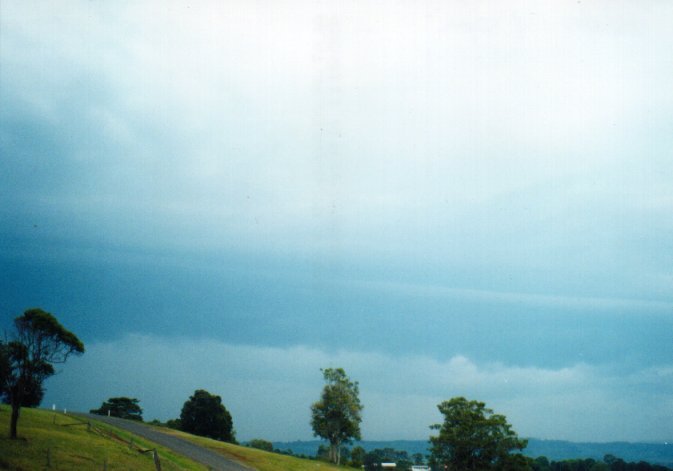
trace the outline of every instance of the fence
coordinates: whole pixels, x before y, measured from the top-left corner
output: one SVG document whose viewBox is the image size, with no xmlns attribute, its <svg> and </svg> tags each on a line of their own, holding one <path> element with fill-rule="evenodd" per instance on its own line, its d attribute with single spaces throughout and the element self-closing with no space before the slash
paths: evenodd
<svg viewBox="0 0 673 471">
<path fill-rule="evenodd" d="M 147 454 L 152 453 L 154 463 L 156 471 L 162 471 L 161 462 L 158 452 L 156 448 L 145 449 L 137 445 L 132 438 L 128 440 L 108 430 L 93 425 L 90 421 L 81 419 L 75 416 L 65 416 L 71 421 L 67 423 L 61 423 L 57 424 L 57 414 L 53 415 L 53 424 L 65 427 L 87 426 L 87 432 L 96 434 L 108 439 L 127 444 L 130 450 L 134 450 L 141 454 Z M 51 447 L 46 450 L 46 467 L 49 468 L 55 465 L 55 460 L 54 451 Z M 103 471 L 108 471 L 109 462 L 105 459 L 102 465 Z"/>
</svg>

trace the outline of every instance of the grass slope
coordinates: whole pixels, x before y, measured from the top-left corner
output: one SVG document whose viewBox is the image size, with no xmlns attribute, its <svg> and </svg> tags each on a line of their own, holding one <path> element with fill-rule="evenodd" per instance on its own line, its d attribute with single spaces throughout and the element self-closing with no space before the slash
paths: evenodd
<svg viewBox="0 0 673 471">
<path fill-rule="evenodd" d="M 341 466 L 340 467 L 324 462 L 299 458 L 231 444 L 203 437 L 196 436 L 170 429 L 167 432 L 185 439 L 210 449 L 215 452 L 236 460 L 245 465 L 260 471 L 341 471 L 354 470 L 355 468 Z"/>
<path fill-rule="evenodd" d="M 106 464 L 108 471 L 123 470 L 154 471 L 155 467 L 152 453 L 140 453 L 138 449 L 157 449 L 163 471 L 205 471 L 205 467 L 148 441 L 115 428 L 98 422 L 92 422 L 93 427 L 89 430 L 86 424 L 70 416 L 45 410 L 22 408 L 18 428 L 19 439 L 13 441 L 8 438 L 10 415 L 9 406 L 1 405 L 0 410 L 0 469 L 19 470 L 102 470 Z M 48 449 L 51 466 L 47 468 L 48 458 Z M 128 445 L 133 437 L 133 449 Z"/>
<path fill-rule="evenodd" d="M 9 440 L 8 436 L 10 416 L 10 408 L 0 404 L 0 469 L 28 471 L 41 470 L 102 470 L 105 463 L 108 471 L 155 471 L 152 453 L 140 454 L 137 449 L 157 449 L 161 461 L 162 471 L 205 471 L 206 467 L 140 437 L 101 422 L 93 421 L 91 431 L 80 419 L 46 410 L 23 408 L 19 422 L 19 440 Z M 161 430 L 205 447 L 260 471 L 342 471 L 353 468 L 336 467 L 323 462 L 301 459 L 222 442 L 169 429 L 162 428 Z M 49 449 L 51 467 L 47 467 L 48 451 Z M 133 450 L 128 444 L 133 440 Z"/>
</svg>

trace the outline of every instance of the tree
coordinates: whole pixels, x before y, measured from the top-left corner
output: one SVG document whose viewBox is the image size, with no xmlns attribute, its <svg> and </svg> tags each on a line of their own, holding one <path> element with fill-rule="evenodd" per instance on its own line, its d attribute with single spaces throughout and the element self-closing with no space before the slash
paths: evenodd
<svg viewBox="0 0 673 471">
<path fill-rule="evenodd" d="M 171 419 L 166 422 L 166 426 L 169 428 L 177 430 L 182 430 L 181 420 L 178 418 L 174 419 Z"/>
<path fill-rule="evenodd" d="M 355 446 L 351 451 L 351 460 L 350 465 L 356 468 L 360 468 L 363 466 L 366 453 L 365 449 L 360 446 Z"/>
<path fill-rule="evenodd" d="M 330 445 L 330 461 L 340 465 L 341 451 L 341 444 L 346 443 L 351 443 L 352 439 L 361 439 L 360 427 L 362 406 L 359 399 L 359 387 L 358 382 L 351 382 L 342 368 L 328 368 L 322 370 L 326 384 L 323 389 L 320 400 L 311 406 L 312 417 L 311 424 L 315 435 L 327 440 Z"/>
<path fill-rule="evenodd" d="M 28 378 L 24 386 L 24 393 L 21 402 L 21 407 L 36 407 L 41 404 L 45 391 L 43 385 L 36 378 Z M 2 402 L 6 404 L 11 404 L 11 396 L 8 390 L 6 395 L 2 398 Z"/>
<path fill-rule="evenodd" d="M 319 445 L 315 456 L 317 460 L 326 461 L 330 461 L 331 457 L 330 448 L 324 444 L 319 444 Z"/>
<path fill-rule="evenodd" d="M 412 455 L 413 463 L 415 465 L 424 465 L 425 461 L 425 458 L 423 454 L 417 452 Z"/>
<path fill-rule="evenodd" d="M 457 397 L 438 405 L 438 409 L 444 416 L 444 423 L 431 426 L 432 429 L 439 430 L 439 436 L 430 436 L 432 458 L 434 463 L 445 466 L 449 469 L 456 470 L 526 469 L 527 464 L 509 454 L 513 450 L 523 450 L 527 445 L 527 440 L 519 439 L 504 415 L 494 414 L 492 410 L 485 407 L 484 402 L 470 401 L 462 397 Z"/>
<path fill-rule="evenodd" d="M 235 443 L 235 433 L 233 427 L 232 417 L 222 403 L 220 396 L 210 394 L 207 390 L 196 390 L 192 396 L 184 404 L 181 412 L 180 421 L 180 429 L 186 432 L 219 440 L 228 442 Z"/>
<path fill-rule="evenodd" d="M 30 399 L 40 401 L 43 392 L 42 385 L 44 380 L 56 373 L 53 364 L 64 363 L 71 354 L 84 354 L 84 345 L 73 333 L 65 329 L 53 315 L 38 308 L 28 310 L 14 320 L 15 336 L 6 346 L 6 353 L 9 360 L 9 375 L 6 381 L 5 393 L 12 408 L 10 424 L 10 438 L 17 439 L 17 428 L 21 407 Z"/>
<path fill-rule="evenodd" d="M 363 461 L 363 466 L 366 471 L 375 471 L 380 468 L 381 463 L 386 461 L 385 457 L 381 449 L 375 449 L 365 454 Z"/>
<path fill-rule="evenodd" d="M 549 459 L 545 456 L 540 456 L 533 461 L 532 465 L 533 471 L 550 471 L 551 469 Z"/>
<path fill-rule="evenodd" d="M 138 421 L 142 421 L 142 409 L 139 405 L 139 400 L 135 398 L 121 397 L 113 397 L 102 403 L 101 408 L 90 410 L 90 413 L 100 415 L 108 415 L 125 419 Z"/>
<path fill-rule="evenodd" d="M 261 439 L 252 439 L 248 444 L 250 447 L 270 452 L 273 452 L 273 443 L 267 440 Z"/>
</svg>

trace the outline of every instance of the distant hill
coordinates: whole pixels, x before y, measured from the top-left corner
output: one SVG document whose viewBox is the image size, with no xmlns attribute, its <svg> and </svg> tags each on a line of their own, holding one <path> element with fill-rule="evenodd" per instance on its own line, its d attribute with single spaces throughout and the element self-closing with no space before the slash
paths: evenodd
<svg viewBox="0 0 673 471">
<path fill-rule="evenodd" d="M 593 458 L 601 461 L 606 454 L 611 454 L 628 462 L 644 461 L 653 464 L 659 464 L 671 467 L 673 463 L 673 443 L 636 443 L 620 442 L 598 443 L 584 443 L 553 440 L 545 440 L 529 439 L 528 447 L 523 451 L 526 455 L 534 457 L 545 456 L 552 460 L 579 458 Z"/>
<path fill-rule="evenodd" d="M 584 458 L 593 458 L 601 461 L 606 454 L 611 454 L 628 462 L 645 461 L 652 464 L 658 464 L 673 467 L 673 443 L 632 443 L 622 442 L 600 443 L 586 443 L 552 440 L 529 439 L 528 447 L 524 451 L 525 455 L 533 457 L 545 456 L 551 460 L 558 461 L 567 459 Z M 421 440 L 400 440 L 396 441 L 365 441 L 354 443 L 369 451 L 375 449 L 390 448 L 407 451 L 411 455 L 417 453 L 428 454 L 429 442 Z M 322 442 L 317 440 L 310 441 L 274 442 L 274 449 L 289 450 L 298 455 L 314 456 L 319 446 Z"/>
</svg>

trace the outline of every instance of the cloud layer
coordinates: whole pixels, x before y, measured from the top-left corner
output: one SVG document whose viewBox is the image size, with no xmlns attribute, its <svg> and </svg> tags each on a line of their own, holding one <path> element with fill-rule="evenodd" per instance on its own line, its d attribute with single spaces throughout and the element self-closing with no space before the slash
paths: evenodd
<svg viewBox="0 0 673 471">
<path fill-rule="evenodd" d="M 449 245 L 467 246 L 466 257 L 480 257 L 513 265 L 528 250 L 542 257 L 551 246 L 577 264 L 587 255 L 582 248 L 602 245 L 604 252 L 590 252 L 601 263 L 609 263 L 616 253 L 633 251 L 630 238 L 644 238 L 656 244 L 656 232 L 672 230 L 661 216 L 671 208 L 671 164 L 661 153 L 670 146 L 669 124 L 662 119 L 673 100 L 667 79 L 672 71 L 660 55 L 673 43 L 667 28 L 672 13 L 666 6 L 607 8 L 569 3 L 543 7 L 523 1 L 498 13 L 477 4 L 433 2 L 380 9 L 375 2 L 345 2 L 341 8 L 302 2 L 281 3 L 261 10 L 245 3 L 162 4 L 151 2 L 110 9 L 83 3 L 73 8 L 36 8 L 17 2 L 7 4 L 3 18 L 3 137 L 13 163 L 5 197 L 33 210 L 37 221 L 48 223 L 55 212 L 74 221 L 70 229 L 49 224 L 56 235 L 129 245 L 196 245 L 220 249 L 240 244 L 297 251 L 302 247 L 336 256 L 388 250 L 403 251 L 410 245 L 430 246 L 446 260 L 462 261 Z M 610 235 L 589 229 L 597 220 Z M 629 227 L 633 217 L 640 217 L 640 230 Z M 40 186 L 17 186 L 30 177 Z"/>
</svg>

